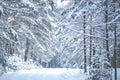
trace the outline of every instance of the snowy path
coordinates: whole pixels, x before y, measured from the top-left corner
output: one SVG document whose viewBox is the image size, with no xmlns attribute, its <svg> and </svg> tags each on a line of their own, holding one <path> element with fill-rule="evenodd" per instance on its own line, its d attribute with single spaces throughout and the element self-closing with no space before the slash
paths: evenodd
<svg viewBox="0 0 120 80">
<path fill-rule="evenodd" d="M 28 70 L 23 70 L 15 72 L 11 72 L 3 75 L 0 77 L 0 80 L 85 80 L 85 74 L 84 76 L 83 72 L 78 69 L 68 69 L 68 70 L 64 68 L 60 69 L 62 68 L 56 69 L 48 69 L 44 68 L 42 69 Z"/>
</svg>

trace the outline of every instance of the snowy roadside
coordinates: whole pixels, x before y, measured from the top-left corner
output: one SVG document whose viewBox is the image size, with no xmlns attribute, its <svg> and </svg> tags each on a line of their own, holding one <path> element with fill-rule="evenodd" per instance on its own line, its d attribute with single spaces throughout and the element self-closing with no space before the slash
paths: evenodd
<svg viewBox="0 0 120 80">
<path fill-rule="evenodd" d="M 15 79 L 20 80 L 85 80 L 86 76 L 84 75 L 82 70 L 77 69 L 73 69 L 59 68 L 52 69 L 50 68 L 42 68 L 44 69 L 40 69 L 28 70 L 22 70 L 15 72 L 10 72 L 1 76 L 0 79 L 1 80 L 17 80 Z"/>
<path fill-rule="evenodd" d="M 88 77 L 83 73 L 83 70 L 77 69 L 73 69 L 59 68 L 43 68 L 39 69 L 26 70 L 22 70 L 15 72 L 8 72 L 8 73 L 1 76 L 0 75 L 0 80 L 84 80 Z M 118 75 L 118 80 L 120 80 L 120 68 L 118 69 L 118 73 L 117 77 Z M 114 80 L 114 72 L 113 74 L 113 80 Z"/>
</svg>

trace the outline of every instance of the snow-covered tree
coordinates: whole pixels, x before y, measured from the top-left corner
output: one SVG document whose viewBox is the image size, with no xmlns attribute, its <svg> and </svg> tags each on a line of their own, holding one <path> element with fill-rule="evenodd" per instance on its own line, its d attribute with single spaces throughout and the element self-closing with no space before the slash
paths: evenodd
<svg viewBox="0 0 120 80">
<path fill-rule="evenodd" d="M 0 61 L 3 67 L 7 66 L 7 63 L 6 63 L 8 56 L 15 56 L 12 54 L 16 54 L 26 61 L 30 59 L 33 59 L 33 61 L 37 61 L 38 63 L 36 64 L 40 64 L 39 61 L 48 62 L 55 54 L 55 49 L 53 41 L 54 41 L 53 35 L 54 37 L 53 30 L 54 30 L 53 27 L 52 27 L 48 17 L 48 12 L 50 11 L 48 1 L 44 0 L 39 1 L 29 0 L 11 0 L 13 1 L 7 0 L 1 0 L 0 3 L 1 4 L 0 7 L 0 30 L 2 34 L 0 36 L 0 46 L 1 52 L 0 57 Z"/>
</svg>

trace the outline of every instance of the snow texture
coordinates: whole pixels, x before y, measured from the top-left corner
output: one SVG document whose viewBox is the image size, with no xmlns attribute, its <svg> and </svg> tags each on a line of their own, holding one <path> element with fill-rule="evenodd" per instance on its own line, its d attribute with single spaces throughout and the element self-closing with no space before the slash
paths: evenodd
<svg viewBox="0 0 120 80">
<path fill-rule="evenodd" d="M 50 69 L 46 68 L 42 68 L 44 69 L 40 69 L 26 70 L 22 70 L 15 72 L 10 72 L 1 76 L 0 79 L 1 80 L 86 80 L 84 79 L 88 77 L 87 76 L 83 74 L 83 71 L 79 69 L 73 69 L 59 68 L 60 69 L 56 68 L 53 69 L 49 68 Z"/>
</svg>

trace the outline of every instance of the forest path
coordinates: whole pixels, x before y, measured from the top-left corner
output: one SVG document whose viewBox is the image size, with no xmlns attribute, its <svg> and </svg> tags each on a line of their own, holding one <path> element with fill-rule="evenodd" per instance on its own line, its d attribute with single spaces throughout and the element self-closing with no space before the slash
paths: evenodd
<svg viewBox="0 0 120 80">
<path fill-rule="evenodd" d="M 41 69 L 26 70 L 22 70 L 15 72 L 10 72 L 1 76 L 0 79 L 1 80 L 85 80 L 86 76 L 84 75 L 82 70 L 78 69 L 73 69 L 59 68 L 43 68 Z"/>
</svg>

